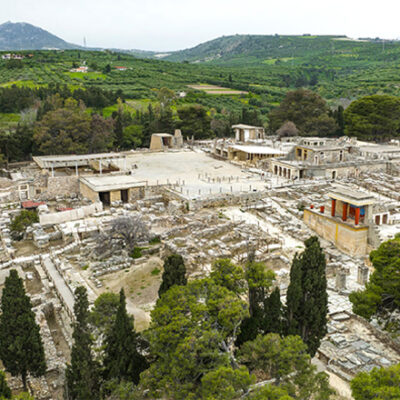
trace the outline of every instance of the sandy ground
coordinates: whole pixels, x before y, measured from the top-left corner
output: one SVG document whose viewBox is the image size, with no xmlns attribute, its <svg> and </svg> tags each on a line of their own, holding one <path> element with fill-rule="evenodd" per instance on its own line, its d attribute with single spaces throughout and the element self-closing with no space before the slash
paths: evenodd
<svg viewBox="0 0 400 400">
<path fill-rule="evenodd" d="M 96 295 L 110 291 L 118 294 L 122 287 L 126 293 L 127 311 L 134 316 L 136 330 L 140 331 L 146 329 L 150 322 L 150 311 L 158 297 L 158 289 L 161 282 L 162 268 L 162 260 L 156 257 L 153 257 L 143 264 L 131 267 L 130 269 L 103 276 L 102 278 L 104 286 L 100 289 L 96 289 Z M 161 271 L 155 275 L 156 270 Z"/>
<path fill-rule="evenodd" d="M 127 159 L 127 168 L 131 170 L 135 178 L 139 181 L 147 181 L 150 185 L 163 184 L 180 184 L 177 190 L 192 198 L 206 197 L 220 193 L 234 193 L 264 190 L 271 186 L 271 181 L 262 179 L 260 175 L 247 172 L 241 169 L 240 167 L 227 162 L 214 159 L 202 152 L 190 151 L 179 151 L 177 152 L 141 153 L 129 155 Z M 119 163 L 121 168 L 124 168 L 124 162 L 122 159 Z M 215 180 L 223 180 L 220 182 L 212 182 L 213 178 Z M 230 183 L 227 178 L 231 178 Z"/>
</svg>

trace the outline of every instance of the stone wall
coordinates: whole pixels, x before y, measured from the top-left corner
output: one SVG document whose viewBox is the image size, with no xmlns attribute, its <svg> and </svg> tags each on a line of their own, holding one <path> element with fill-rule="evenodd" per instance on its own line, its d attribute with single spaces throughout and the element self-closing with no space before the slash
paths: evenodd
<svg viewBox="0 0 400 400">
<path fill-rule="evenodd" d="M 304 212 L 304 220 L 305 224 L 315 231 L 318 235 L 331 242 L 340 250 L 349 255 L 361 257 L 367 254 L 368 231 L 368 227 L 364 226 L 354 227 L 339 220 L 318 212 L 306 209 Z"/>
<path fill-rule="evenodd" d="M 43 187 L 43 179 L 39 185 L 35 185 L 36 188 L 37 197 L 43 200 L 52 200 L 57 198 L 55 197 L 75 197 L 79 195 L 79 178 L 76 176 L 60 176 L 54 177 L 48 176 L 45 182 Z M 40 189 L 40 194 L 37 190 Z"/>
<path fill-rule="evenodd" d="M 98 202 L 93 204 L 75 209 L 61 212 L 45 214 L 41 214 L 39 218 L 40 218 L 40 224 L 43 225 L 58 224 L 70 221 L 77 220 L 87 217 L 97 212 L 103 211 L 103 206 L 101 202 Z"/>
<path fill-rule="evenodd" d="M 99 201 L 99 197 L 98 193 L 94 191 L 85 184 L 81 182 L 79 184 L 80 192 L 81 196 L 90 200 L 93 202 L 95 202 Z"/>
</svg>

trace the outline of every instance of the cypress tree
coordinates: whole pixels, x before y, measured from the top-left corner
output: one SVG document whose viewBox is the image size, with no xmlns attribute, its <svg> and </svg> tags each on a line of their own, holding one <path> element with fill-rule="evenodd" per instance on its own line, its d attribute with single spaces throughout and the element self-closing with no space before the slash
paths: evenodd
<svg viewBox="0 0 400 400">
<path fill-rule="evenodd" d="M 18 275 L 17 271 L 12 269 L 9 276 L 5 279 L 5 286 L 2 293 L 1 308 L 2 313 L 0 317 L 0 357 L 6 370 L 14 376 L 21 376 L 24 388 L 26 391 L 26 382 L 28 374 L 37 377 L 44 375 L 46 371 L 46 364 L 44 350 L 39 327 L 35 320 L 35 315 L 32 309 L 30 298 L 26 295 L 22 280 Z"/>
<path fill-rule="evenodd" d="M 80 286 L 75 289 L 75 300 L 74 307 L 75 321 L 73 324 L 73 344 L 71 352 L 71 363 L 67 365 L 66 378 L 67 398 L 73 400 L 97 400 L 99 397 L 99 378 L 98 380 L 99 370 L 98 365 L 94 359 L 91 351 L 92 341 L 88 321 L 89 316 L 87 291 L 84 287 Z"/>
<path fill-rule="evenodd" d="M 164 271 L 162 277 L 162 282 L 158 291 L 159 297 L 174 285 L 187 285 L 186 270 L 182 256 L 175 254 L 172 255 L 168 256 L 164 262 Z"/>
<path fill-rule="evenodd" d="M 141 341 L 139 335 L 134 331 L 133 318 L 127 314 L 124 290 L 121 288 L 120 295 L 119 305 L 115 321 L 106 338 L 104 362 L 104 376 L 106 380 L 116 379 L 119 383 L 121 380 L 130 381 L 138 385 L 140 378 L 140 373 L 149 367 L 146 358 L 139 352 L 141 345 Z"/>
<path fill-rule="evenodd" d="M 273 333 L 282 334 L 282 306 L 280 298 L 280 291 L 277 286 L 265 300 L 264 305 L 264 311 L 263 332 L 264 334 Z"/>
<path fill-rule="evenodd" d="M 240 329 L 240 333 L 237 338 L 236 345 L 239 346 L 247 341 L 255 339 L 259 333 L 263 333 L 264 329 L 265 312 L 264 307 L 268 291 L 274 278 L 274 273 L 271 271 L 267 271 L 264 264 L 251 261 L 249 261 L 247 265 L 245 276 L 248 286 L 249 310 L 250 316 L 243 320 Z M 254 259 L 251 255 L 250 260 Z"/>
<path fill-rule="evenodd" d="M 288 334 L 295 334 L 299 335 L 307 346 L 310 355 L 314 356 L 320 344 L 321 339 L 325 336 L 326 332 L 328 305 L 325 256 L 317 237 L 312 237 L 305 241 L 306 250 L 298 257 L 296 256 L 293 262 L 290 277 L 290 284 L 288 288 L 287 299 L 287 310 Z"/>
</svg>

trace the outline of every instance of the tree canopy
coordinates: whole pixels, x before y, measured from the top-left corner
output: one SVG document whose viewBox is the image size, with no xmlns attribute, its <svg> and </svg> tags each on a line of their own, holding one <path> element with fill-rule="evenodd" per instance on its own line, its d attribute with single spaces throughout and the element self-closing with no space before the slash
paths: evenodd
<svg viewBox="0 0 400 400">
<path fill-rule="evenodd" d="M 295 125 L 300 135 L 307 136 L 326 136 L 332 134 L 337 131 L 337 126 L 335 120 L 329 116 L 329 110 L 325 100 L 316 93 L 305 89 L 300 89 L 288 92 L 283 100 L 278 107 L 271 111 L 269 115 L 271 132 L 275 132 L 280 129 L 285 122 L 290 121 Z"/>
<path fill-rule="evenodd" d="M 366 286 L 365 290 L 351 293 L 350 300 L 353 304 L 353 311 L 357 314 L 365 318 L 369 319 L 378 313 L 384 315 L 389 312 L 400 309 L 400 236 L 383 243 L 375 250 L 370 253 L 370 259 L 374 267 L 374 271 L 371 275 L 369 281 Z"/>
<path fill-rule="evenodd" d="M 396 400 L 400 399 L 400 364 L 385 368 L 375 368 L 370 372 L 361 372 L 352 380 L 351 384 L 352 394 L 355 400 Z"/>
<path fill-rule="evenodd" d="M 161 296 L 151 314 L 152 319 L 150 327 L 146 334 L 150 344 L 150 350 L 156 361 L 142 374 L 143 380 L 142 384 L 155 396 L 160 395 L 170 396 L 176 399 L 198 399 L 205 390 L 208 394 L 211 389 L 207 389 L 202 385 L 216 379 L 208 374 L 217 370 L 221 367 L 229 368 L 235 363 L 231 348 L 242 320 L 248 312 L 246 303 L 235 294 L 227 289 L 218 285 L 210 279 L 190 281 L 186 286 L 173 286 Z M 223 374 L 230 373 L 224 370 Z"/>
<path fill-rule="evenodd" d="M 344 112 L 345 134 L 349 136 L 355 136 L 364 140 L 383 141 L 400 135 L 400 98 L 387 95 L 374 95 L 364 97 L 351 103 L 349 107 Z"/>
</svg>

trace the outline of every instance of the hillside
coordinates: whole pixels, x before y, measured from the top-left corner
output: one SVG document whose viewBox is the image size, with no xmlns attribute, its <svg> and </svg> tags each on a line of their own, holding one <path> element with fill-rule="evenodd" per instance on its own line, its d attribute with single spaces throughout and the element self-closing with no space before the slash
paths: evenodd
<svg viewBox="0 0 400 400">
<path fill-rule="evenodd" d="M 58 37 L 36 26 L 26 23 L 17 23 L 7 22 L 0 25 L 0 50 L 26 50 L 49 49 L 57 48 L 58 49 L 75 49 L 80 48 L 80 46 L 69 43 Z"/>
<path fill-rule="evenodd" d="M 344 36 L 312 36 L 308 35 L 298 36 L 272 35 L 234 35 L 232 36 L 224 36 L 201 44 L 192 48 L 172 53 L 164 58 L 169 61 L 206 62 L 235 65 L 240 64 L 274 64 L 278 62 L 305 63 L 314 63 L 316 59 L 328 56 L 332 59 L 339 57 L 344 61 L 344 57 L 352 59 L 356 58 L 361 60 L 380 59 L 382 55 L 382 42 L 378 40 L 352 40 Z M 385 41 L 386 51 L 400 50 L 400 41 Z"/>
</svg>

